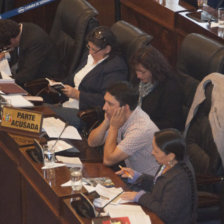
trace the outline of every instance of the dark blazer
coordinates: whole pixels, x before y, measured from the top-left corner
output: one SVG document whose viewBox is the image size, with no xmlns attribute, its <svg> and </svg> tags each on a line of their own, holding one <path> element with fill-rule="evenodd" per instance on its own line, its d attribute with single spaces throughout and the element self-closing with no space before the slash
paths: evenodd
<svg viewBox="0 0 224 224">
<path fill-rule="evenodd" d="M 151 119 L 160 129 L 169 128 L 176 128 L 182 130 L 184 126 L 184 123 L 182 115 L 182 109 L 183 97 L 181 89 L 178 82 L 175 78 L 172 78 L 158 84 L 153 90 L 153 91 L 143 98 L 142 103 L 142 109 L 149 115 Z"/>
<path fill-rule="evenodd" d="M 23 28 L 19 45 L 19 54 L 16 56 L 18 49 L 16 48 L 12 55 L 12 63 L 18 62 L 18 68 L 14 76 L 16 82 L 22 85 L 25 82 L 33 80 L 42 77 L 53 77 L 58 73 L 57 53 L 56 49 L 53 44 L 47 33 L 38 26 L 34 24 L 30 23 L 23 23 Z"/>
<path fill-rule="evenodd" d="M 89 109 L 98 106 L 102 107 L 104 103 L 104 95 L 107 87 L 114 83 L 127 80 L 128 74 L 128 68 L 123 58 L 119 56 L 112 56 L 114 57 L 109 57 L 99 64 L 87 74 L 81 82 L 79 86 L 80 93 L 79 106 L 80 110 Z M 86 65 L 87 61 L 88 54 L 87 52 L 80 65 L 74 73 L 70 75 L 70 77 L 64 82 L 74 87 L 74 76 L 80 69 Z"/>
<path fill-rule="evenodd" d="M 145 174 L 140 177 L 142 183 L 141 187 L 147 192 L 140 197 L 138 203 L 147 208 L 158 215 L 166 224 L 190 224 L 195 223 L 196 217 L 196 209 L 197 199 L 196 188 L 193 169 L 191 165 L 189 166 L 185 165 L 192 173 L 191 177 L 193 182 L 191 184 L 190 179 L 187 173 L 182 166 L 178 162 L 173 168 L 169 170 L 164 174 L 158 177 L 154 186 L 153 181 L 153 177 Z"/>
</svg>

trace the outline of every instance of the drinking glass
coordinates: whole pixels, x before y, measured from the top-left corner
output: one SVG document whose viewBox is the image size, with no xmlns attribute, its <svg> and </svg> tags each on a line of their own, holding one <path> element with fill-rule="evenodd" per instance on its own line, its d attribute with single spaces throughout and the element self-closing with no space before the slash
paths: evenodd
<svg viewBox="0 0 224 224">
<path fill-rule="evenodd" d="M 53 167 L 55 159 L 55 153 L 53 148 L 52 147 L 48 147 L 47 143 L 46 145 L 43 145 L 43 149 L 44 161 L 44 166 L 47 167 Z"/>
<path fill-rule="evenodd" d="M 73 191 L 80 191 L 82 188 L 82 169 L 78 167 L 72 167 L 74 168 L 70 168 L 70 176 L 71 184 Z"/>
<path fill-rule="evenodd" d="M 218 23 L 220 28 L 224 28 L 224 8 L 218 8 Z"/>
</svg>

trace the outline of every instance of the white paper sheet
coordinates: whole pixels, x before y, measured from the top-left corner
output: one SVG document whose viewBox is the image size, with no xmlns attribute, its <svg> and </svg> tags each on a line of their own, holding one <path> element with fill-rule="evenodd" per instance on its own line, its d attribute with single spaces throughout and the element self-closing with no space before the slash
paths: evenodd
<svg viewBox="0 0 224 224">
<path fill-rule="evenodd" d="M 65 125 L 65 123 L 59 119 L 52 117 L 48 117 L 50 118 L 44 118 L 43 121 L 43 127 L 46 132 L 50 138 L 58 138 L 63 130 Z M 68 139 L 75 139 L 80 140 L 82 139 L 76 128 L 72 126 L 68 126 L 64 131 L 61 137 L 63 140 L 63 138 Z"/>
<path fill-rule="evenodd" d="M 70 167 L 81 167 L 81 169 L 83 165 L 80 159 L 78 158 L 80 157 L 70 157 L 60 156 L 56 156 L 56 159 L 60 162 L 61 162 L 67 166 Z"/>
<path fill-rule="evenodd" d="M 12 76 L 8 61 L 7 59 L 4 59 L 0 61 L 0 72 L 3 73 L 8 76 Z"/>
<path fill-rule="evenodd" d="M 70 99 L 62 104 L 63 107 L 70 108 L 79 109 L 79 101 L 75 99 L 69 98 Z"/>
<path fill-rule="evenodd" d="M 23 96 L 15 94 L 16 95 L 2 95 L 2 99 L 3 98 L 11 104 L 11 106 L 16 107 L 32 107 L 34 106 L 33 103 L 32 103 L 24 98 Z"/>
<path fill-rule="evenodd" d="M 60 141 L 55 140 L 52 140 L 47 142 L 49 148 L 52 148 L 54 146 L 55 153 L 56 152 L 64 151 L 65 150 L 74 147 L 70 144 L 69 144 L 66 142 L 62 140 L 58 140 Z M 56 143 L 56 145 L 54 144 Z M 58 143 L 55 142 L 58 141 L 56 142 Z"/>
<path fill-rule="evenodd" d="M 145 213 L 141 207 L 142 206 L 136 205 L 108 205 L 105 209 L 105 211 L 109 213 L 110 217 L 125 217 L 127 216 L 132 224 L 140 224 L 138 223 L 145 224 L 151 224 L 151 222 L 149 216 L 145 214 Z"/>
</svg>

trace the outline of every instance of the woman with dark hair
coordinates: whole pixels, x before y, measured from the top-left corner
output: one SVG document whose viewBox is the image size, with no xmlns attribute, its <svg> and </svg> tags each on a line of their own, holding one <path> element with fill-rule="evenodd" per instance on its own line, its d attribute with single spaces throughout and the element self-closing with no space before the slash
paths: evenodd
<svg viewBox="0 0 224 224">
<path fill-rule="evenodd" d="M 115 36 L 109 28 L 104 26 L 100 26 L 95 28 L 88 34 L 87 39 L 87 45 L 88 51 L 84 56 L 77 70 L 74 72 L 66 79 L 64 87 L 62 90 L 65 95 L 69 97 L 69 101 L 68 101 L 63 104 L 63 108 L 52 108 L 55 112 L 63 118 L 70 124 L 78 127 L 80 122 L 76 115 L 78 109 L 83 110 L 90 109 L 96 107 L 102 107 L 104 103 L 104 95 L 107 87 L 115 82 L 127 80 L 128 71 L 127 66 L 124 60 L 119 53 Z"/>
<path fill-rule="evenodd" d="M 167 128 L 176 128 L 182 131 L 184 124 L 182 117 L 182 93 L 175 73 L 172 69 L 163 55 L 157 50 L 154 47 L 150 46 L 139 49 L 135 54 L 132 59 L 132 63 L 133 69 L 135 74 L 132 81 L 136 83 L 138 78 L 139 82 L 139 104 L 142 108 L 150 117 L 154 122 L 160 129 Z"/>
<path fill-rule="evenodd" d="M 185 156 L 186 150 L 185 142 L 179 131 L 175 129 L 165 129 L 155 133 L 153 141 L 153 149 L 152 154 L 161 166 L 154 177 L 144 174 L 143 175 L 129 168 L 124 168 L 116 173 L 124 177 L 128 177 L 130 174 L 134 179 L 129 179 L 129 183 L 136 184 L 144 190 L 137 192 L 126 192 L 121 195 L 122 199 L 136 202 L 147 208 L 156 214 L 167 224 L 188 224 L 195 223 L 196 219 L 196 206 L 197 202 L 194 172 L 190 163 Z M 126 175 L 128 171 L 129 175 Z"/>
</svg>

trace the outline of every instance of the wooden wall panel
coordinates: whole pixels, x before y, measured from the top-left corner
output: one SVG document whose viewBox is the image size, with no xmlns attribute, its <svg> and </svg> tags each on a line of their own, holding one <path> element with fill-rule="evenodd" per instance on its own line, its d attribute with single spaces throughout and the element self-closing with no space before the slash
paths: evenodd
<svg viewBox="0 0 224 224">
<path fill-rule="evenodd" d="M 110 26 L 115 22 L 115 13 L 114 0 L 88 0 L 89 3 L 98 10 L 99 14 L 98 17 L 97 17 L 101 25 Z"/>
<path fill-rule="evenodd" d="M 12 19 L 17 21 L 18 22 L 31 22 L 36 24 L 43 28 L 45 31 L 49 32 L 51 28 L 53 21 L 55 13 L 57 6 L 60 1 L 61 0 L 55 0 L 55 1 L 42 6 L 26 12 L 17 16 L 13 17 L 12 18 Z M 15 8 L 34 2 L 34 0 L 15 0 Z"/>
<path fill-rule="evenodd" d="M 165 27 L 164 25 L 149 18 L 130 8 L 125 7 L 122 5 L 121 9 L 122 19 L 127 21 L 146 32 L 154 37 L 152 41 L 152 45 L 162 52 L 168 60 L 172 65 L 175 65 L 176 61 L 176 51 L 177 53 L 176 44 L 176 35 L 169 27 Z"/>
</svg>

